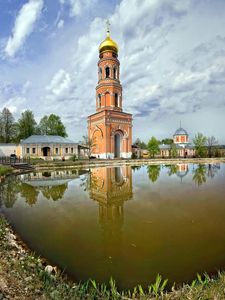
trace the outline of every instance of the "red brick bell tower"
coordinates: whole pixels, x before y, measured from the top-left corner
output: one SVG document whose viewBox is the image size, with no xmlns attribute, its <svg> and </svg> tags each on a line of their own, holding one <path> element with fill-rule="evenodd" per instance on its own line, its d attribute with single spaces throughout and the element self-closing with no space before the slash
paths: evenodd
<svg viewBox="0 0 225 300">
<path fill-rule="evenodd" d="M 92 142 L 92 156 L 96 156 L 98 158 L 131 158 L 132 131 L 132 115 L 128 113 L 123 112 L 122 107 L 123 102 L 122 93 L 122 87 L 120 81 L 120 63 L 118 59 L 118 45 L 111 39 L 109 29 L 107 27 L 107 35 L 105 40 L 100 44 L 99 49 L 98 74 L 98 83 L 96 87 L 96 112 L 88 117 L 88 134 L 89 138 Z"/>
</svg>

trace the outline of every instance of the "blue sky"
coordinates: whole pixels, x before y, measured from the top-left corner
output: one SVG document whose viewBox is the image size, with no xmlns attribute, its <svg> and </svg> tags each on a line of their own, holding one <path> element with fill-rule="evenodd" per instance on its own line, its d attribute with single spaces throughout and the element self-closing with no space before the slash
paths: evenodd
<svg viewBox="0 0 225 300">
<path fill-rule="evenodd" d="M 219 0 L 141 0 L 123 0 L 119 1 L 93 0 L 0 0 L 0 109 L 7 106 L 17 119 L 25 109 L 33 110 L 37 122 L 45 114 L 55 113 L 60 115 L 67 128 L 70 137 L 78 142 L 87 130 L 86 116 L 95 112 L 95 88 L 97 81 L 98 46 L 105 37 L 105 19 L 109 18 L 111 25 L 111 36 L 119 45 L 119 57 L 121 64 L 121 82 L 123 86 L 123 110 L 134 114 L 133 140 L 138 137 L 146 141 L 153 135 L 158 138 L 171 137 L 181 122 L 192 138 L 199 131 L 208 136 L 214 135 L 221 143 L 225 143 L 225 29 L 225 0 Z"/>
</svg>

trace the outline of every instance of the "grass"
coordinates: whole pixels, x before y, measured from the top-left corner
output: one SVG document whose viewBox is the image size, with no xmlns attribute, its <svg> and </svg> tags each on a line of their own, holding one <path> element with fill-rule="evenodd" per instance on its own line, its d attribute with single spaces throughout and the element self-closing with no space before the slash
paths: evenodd
<svg viewBox="0 0 225 300">
<path fill-rule="evenodd" d="M 12 173 L 13 169 L 12 167 L 6 166 L 1 166 L 0 164 L 0 176 L 4 176 L 9 174 Z"/>
<path fill-rule="evenodd" d="M 0 296 L 11 298 L 17 297 L 17 299 L 52 299 L 56 300 L 60 299 L 108 299 L 112 300 L 127 299 L 141 299 L 190 300 L 200 299 L 204 300 L 209 299 L 221 300 L 225 298 L 225 274 L 220 272 L 216 278 L 210 278 L 207 274 L 203 276 L 197 274 L 197 278 L 189 285 L 185 285 L 180 288 L 173 287 L 171 292 L 164 291 L 168 282 L 159 275 L 157 275 L 155 282 L 149 285 L 148 289 L 143 289 L 141 285 L 136 286 L 134 289 L 126 291 L 118 291 L 115 281 L 111 278 L 108 284 L 99 284 L 94 280 L 89 280 L 83 283 L 75 283 L 68 279 L 65 275 L 60 272 L 52 273 L 47 272 L 45 268 L 47 263 L 28 250 L 24 251 L 24 247 L 21 246 L 20 242 L 16 239 L 4 218 L 0 216 Z"/>
</svg>

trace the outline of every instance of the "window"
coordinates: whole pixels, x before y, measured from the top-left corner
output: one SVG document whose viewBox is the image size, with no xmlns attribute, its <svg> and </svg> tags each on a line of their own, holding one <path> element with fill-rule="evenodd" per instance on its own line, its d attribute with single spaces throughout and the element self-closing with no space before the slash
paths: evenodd
<svg viewBox="0 0 225 300">
<path fill-rule="evenodd" d="M 117 70 L 115 66 L 113 70 L 113 75 L 114 79 L 117 79 Z"/>
<path fill-rule="evenodd" d="M 109 78 L 110 76 L 110 68 L 108 67 L 107 66 L 105 70 L 106 78 Z"/>
<path fill-rule="evenodd" d="M 30 149 L 28 148 L 26 148 L 26 154 L 29 154 L 30 153 Z"/>
<path fill-rule="evenodd" d="M 100 108 L 102 104 L 101 103 L 101 95 L 99 93 L 98 98 L 98 105 Z"/>
<path fill-rule="evenodd" d="M 55 148 L 55 154 L 58 154 L 58 148 Z"/>
<path fill-rule="evenodd" d="M 102 79 L 102 68 L 99 68 L 99 79 Z"/>
<path fill-rule="evenodd" d="M 71 153 L 73 153 L 73 147 L 71 147 Z"/>
<path fill-rule="evenodd" d="M 115 107 L 116 107 L 120 106 L 118 104 L 118 94 L 116 92 L 115 97 Z"/>
<path fill-rule="evenodd" d="M 34 148 L 32 148 L 32 154 L 35 154 L 36 153 L 36 149 Z"/>
<path fill-rule="evenodd" d="M 65 148 L 65 152 L 68 153 L 68 148 Z"/>
</svg>

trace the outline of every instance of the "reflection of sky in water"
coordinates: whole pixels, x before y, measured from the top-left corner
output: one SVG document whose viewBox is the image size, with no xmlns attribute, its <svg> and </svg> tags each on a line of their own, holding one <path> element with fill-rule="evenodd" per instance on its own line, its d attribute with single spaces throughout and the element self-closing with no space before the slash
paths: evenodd
<svg viewBox="0 0 225 300">
<path fill-rule="evenodd" d="M 146 285 L 153 281 L 158 273 L 170 279 L 170 283 L 188 281 L 192 280 L 198 272 L 214 272 L 225 267 L 225 203 L 224 199 L 225 191 L 225 165 L 194 165 L 180 164 L 171 166 L 126 166 L 115 168 L 93 168 L 90 172 L 86 170 L 64 171 L 57 171 L 45 173 L 27 174 L 17 178 L 16 182 L 9 178 L 1 188 L 2 210 L 20 235 L 32 248 L 66 271 L 77 280 L 84 280 L 90 277 L 100 281 L 108 280 L 111 275 L 117 280 L 119 286 L 123 288 L 129 288 L 139 283 Z"/>
</svg>

